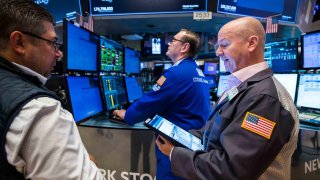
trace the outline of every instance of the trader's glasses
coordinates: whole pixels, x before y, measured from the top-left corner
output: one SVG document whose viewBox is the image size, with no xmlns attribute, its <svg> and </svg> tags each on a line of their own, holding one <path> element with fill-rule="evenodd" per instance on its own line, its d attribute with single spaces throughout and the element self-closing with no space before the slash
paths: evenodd
<svg viewBox="0 0 320 180">
<path fill-rule="evenodd" d="M 36 38 L 46 41 L 50 43 L 54 46 L 56 52 L 57 50 L 58 52 L 59 47 L 63 44 L 61 43 L 56 41 L 58 40 L 53 41 L 49 40 L 34 34 L 29 32 L 22 31 L 22 33 Z"/>
<path fill-rule="evenodd" d="M 171 41 L 168 42 L 171 44 L 176 41 L 183 43 L 186 43 L 184 41 L 177 39 L 173 37 Z"/>
</svg>

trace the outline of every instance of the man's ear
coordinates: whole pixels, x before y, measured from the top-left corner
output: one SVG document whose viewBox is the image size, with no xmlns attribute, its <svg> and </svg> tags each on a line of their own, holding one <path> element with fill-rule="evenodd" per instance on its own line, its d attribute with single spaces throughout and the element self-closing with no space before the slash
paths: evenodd
<svg viewBox="0 0 320 180">
<path fill-rule="evenodd" d="M 190 48 L 190 44 L 188 43 L 184 43 L 181 49 L 182 52 L 188 52 Z"/>
<path fill-rule="evenodd" d="M 250 52 L 254 51 L 257 47 L 258 46 L 259 38 L 259 37 L 254 35 L 249 37 L 249 42 L 248 40 L 249 43 L 248 48 Z"/>
<path fill-rule="evenodd" d="M 10 45 L 13 51 L 14 51 L 19 54 L 24 54 L 26 50 L 25 46 L 26 42 L 26 39 L 21 32 L 17 31 L 13 31 L 10 35 L 9 40 Z"/>
</svg>

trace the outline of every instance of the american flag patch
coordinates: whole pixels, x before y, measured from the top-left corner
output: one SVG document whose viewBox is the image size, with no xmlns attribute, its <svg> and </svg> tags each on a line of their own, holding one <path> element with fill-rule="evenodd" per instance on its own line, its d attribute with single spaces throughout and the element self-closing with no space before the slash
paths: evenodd
<svg viewBox="0 0 320 180">
<path fill-rule="evenodd" d="M 252 113 L 248 112 L 247 112 L 245 117 L 242 123 L 241 127 L 248 130 L 260 135 L 268 139 L 270 139 L 271 136 L 275 125 L 276 123 L 262 117 Z"/>
<path fill-rule="evenodd" d="M 163 76 L 162 76 L 157 80 L 157 84 L 160 86 L 164 85 L 163 84 L 166 80 L 167 79 Z"/>
</svg>

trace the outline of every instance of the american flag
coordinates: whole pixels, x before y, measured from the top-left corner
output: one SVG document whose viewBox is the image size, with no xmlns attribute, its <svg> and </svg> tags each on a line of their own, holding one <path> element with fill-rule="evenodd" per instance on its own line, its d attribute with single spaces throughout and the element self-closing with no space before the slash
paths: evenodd
<svg viewBox="0 0 320 180">
<path fill-rule="evenodd" d="M 164 85 L 163 84 L 166 80 L 167 79 L 163 76 L 162 76 L 157 80 L 157 84 L 160 86 Z"/>
<path fill-rule="evenodd" d="M 266 31 L 267 35 L 269 33 L 277 33 L 278 29 L 278 21 L 276 16 L 269 16 L 271 17 L 266 17 Z"/>
<path fill-rule="evenodd" d="M 260 135 L 268 139 L 270 139 L 271 136 L 275 125 L 276 123 L 262 117 L 252 113 L 248 112 L 247 112 L 245 117 L 242 123 L 241 127 L 248 130 Z"/>
</svg>

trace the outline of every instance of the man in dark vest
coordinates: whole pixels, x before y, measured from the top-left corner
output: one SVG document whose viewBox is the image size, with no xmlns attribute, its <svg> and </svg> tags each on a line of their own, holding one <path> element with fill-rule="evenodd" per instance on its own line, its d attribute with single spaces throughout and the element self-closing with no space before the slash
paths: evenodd
<svg viewBox="0 0 320 180">
<path fill-rule="evenodd" d="M 33 1 L 19 0 L 0 0 L 0 7 L 0 107 L 0 179 L 99 179 L 103 179 L 99 170 L 91 160 L 81 140 L 77 127 L 71 114 L 63 108 L 60 102 L 56 96 L 44 88 L 43 86 L 49 76 L 57 58 L 62 55 L 57 42 L 57 36 L 54 30 L 54 20 L 47 10 L 34 3 Z"/>
</svg>

